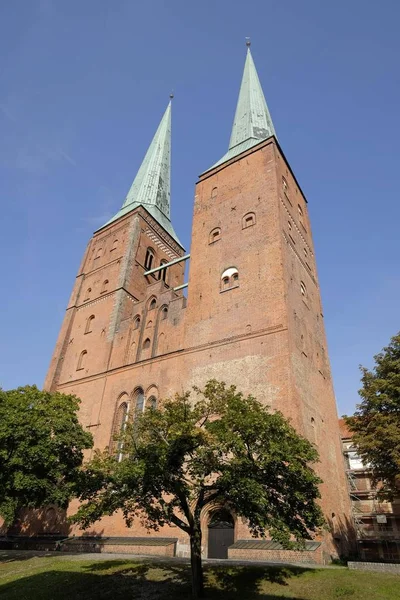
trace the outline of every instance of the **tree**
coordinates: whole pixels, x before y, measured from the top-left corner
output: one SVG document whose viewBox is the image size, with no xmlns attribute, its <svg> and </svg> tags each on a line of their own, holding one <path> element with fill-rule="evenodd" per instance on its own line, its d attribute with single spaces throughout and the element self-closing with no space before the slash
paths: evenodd
<svg viewBox="0 0 400 600">
<path fill-rule="evenodd" d="M 14 390 L 6 391 L 0 390 L 0 514 L 7 525 L 11 525 L 20 509 L 24 507 L 36 508 L 53 503 L 65 509 L 73 493 L 83 458 L 83 450 L 92 447 L 92 436 L 82 428 L 78 421 L 77 413 L 80 400 L 74 396 L 41 391 L 35 386 L 25 386 Z"/>
<path fill-rule="evenodd" d="M 73 519 L 85 528 L 102 517 L 121 509 L 128 527 L 135 518 L 140 518 L 147 528 L 156 530 L 165 524 L 175 524 L 187 533 L 190 539 L 193 598 L 202 597 L 204 592 L 201 552 L 202 536 L 200 522 L 202 510 L 208 505 L 223 506 L 246 518 L 254 536 L 264 536 L 266 532 L 286 548 L 304 547 L 304 543 L 323 523 L 322 513 L 317 503 L 319 479 L 310 466 L 318 457 L 316 450 L 306 439 L 300 436 L 279 412 L 270 412 L 252 396 L 245 397 L 233 387 L 217 381 L 209 381 L 204 390 L 194 389 L 199 396 L 193 402 L 188 392 L 164 403 L 160 409 L 148 409 L 128 426 L 118 446 L 119 456 L 97 452 L 93 460 L 86 465 L 80 498 L 83 503 Z"/>
<path fill-rule="evenodd" d="M 380 487 L 380 496 L 390 500 L 400 492 L 400 332 L 391 339 L 390 344 L 374 357 L 375 365 L 372 370 L 360 366 L 362 374 L 362 387 L 359 391 L 362 401 L 358 406 L 353 417 L 346 417 L 346 421 L 351 431 L 354 432 L 353 441 L 361 458 L 371 467 L 374 483 Z"/>
</svg>

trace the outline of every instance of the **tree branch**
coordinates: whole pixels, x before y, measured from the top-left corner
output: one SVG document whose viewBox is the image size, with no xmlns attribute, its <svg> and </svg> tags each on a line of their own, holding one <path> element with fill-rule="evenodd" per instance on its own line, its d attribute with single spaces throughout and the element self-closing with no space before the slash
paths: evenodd
<svg viewBox="0 0 400 600">
<path fill-rule="evenodd" d="M 188 525 L 184 523 L 180 518 L 173 514 L 170 519 L 171 519 L 171 522 L 178 526 L 180 528 L 184 531 L 189 534 L 190 533 L 190 529 Z"/>
<path fill-rule="evenodd" d="M 193 520 L 193 515 L 188 504 L 186 496 L 178 484 L 174 485 L 176 495 L 181 505 L 182 510 L 186 517 L 190 528 L 193 526 L 194 518 Z"/>
<path fill-rule="evenodd" d="M 203 484 L 200 489 L 199 495 L 197 500 L 194 513 L 195 513 L 195 518 L 198 518 L 200 514 L 201 510 L 203 506 L 205 491 Z"/>
</svg>

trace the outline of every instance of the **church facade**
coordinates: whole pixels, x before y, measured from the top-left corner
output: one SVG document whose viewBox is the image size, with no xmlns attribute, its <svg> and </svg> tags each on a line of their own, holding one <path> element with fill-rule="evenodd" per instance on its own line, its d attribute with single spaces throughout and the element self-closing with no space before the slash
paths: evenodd
<svg viewBox="0 0 400 600">
<path fill-rule="evenodd" d="M 237 386 L 242 393 L 251 393 L 269 407 L 283 411 L 299 432 L 315 443 L 321 456 L 317 470 L 324 482 L 321 486 L 321 504 L 331 529 L 306 553 L 308 561 L 323 562 L 340 551 L 350 511 L 312 237 L 306 199 L 279 144 L 251 54 L 248 50 L 228 152 L 199 178 L 195 191 L 187 296 L 184 276 L 187 257 L 170 221 L 170 162 L 171 106 L 170 102 L 120 211 L 90 239 L 74 285 L 45 382 L 45 389 L 76 394 L 81 400 L 80 421 L 93 433 L 95 449 L 109 446 L 131 412 L 159 404 L 163 399 L 215 378 Z M 291 553 L 253 544 L 245 523 L 233 516 L 229 556 L 289 560 Z M 139 523 L 128 530 L 120 514 L 102 519 L 97 529 L 110 539 L 132 538 L 132 544 L 149 536 Z M 188 553 L 188 541 L 178 528 L 165 527 L 150 537 L 175 540 L 174 553 L 183 555 Z M 212 515 L 204 514 L 204 556 L 213 555 L 208 542 Z"/>
</svg>

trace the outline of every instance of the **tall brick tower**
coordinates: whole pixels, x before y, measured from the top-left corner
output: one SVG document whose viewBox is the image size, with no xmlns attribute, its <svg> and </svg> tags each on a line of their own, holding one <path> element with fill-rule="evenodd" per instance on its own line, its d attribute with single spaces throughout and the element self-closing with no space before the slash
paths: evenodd
<svg viewBox="0 0 400 600">
<path fill-rule="evenodd" d="M 181 292 L 173 290 L 183 284 L 184 266 L 179 261 L 164 270 L 148 276 L 143 274 L 156 266 L 175 261 L 183 255 L 183 250 L 170 221 L 170 174 L 171 106 L 170 102 L 124 202 L 117 214 L 94 234 L 88 245 L 73 289 L 45 383 L 46 389 L 75 392 L 82 400 L 81 420 L 93 433 L 96 447 L 104 447 L 110 444 L 113 433 L 113 423 L 121 405 L 128 410 L 133 397 L 144 406 L 144 393 L 153 400 L 158 398 L 157 378 L 149 374 L 145 379 L 150 382 L 144 387 L 144 380 L 140 378 L 137 386 L 131 382 L 138 377 L 125 368 L 129 365 L 152 365 L 150 371 L 154 368 L 152 358 L 179 344 L 180 338 L 165 335 L 171 321 L 177 331 L 182 317 L 182 306 L 187 302 Z"/>
<path fill-rule="evenodd" d="M 196 188 L 192 234 L 187 313 L 185 320 L 185 345 L 200 348 L 191 358 L 188 374 L 188 382 L 198 384 L 212 377 L 236 384 L 244 393 L 252 393 L 260 400 L 289 417 L 297 430 L 317 445 L 320 456 L 318 471 L 324 482 L 321 487 L 322 505 L 338 547 L 349 532 L 349 508 L 338 426 L 336 405 L 329 363 L 321 299 L 306 199 L 278 141 L 250 51 L 248 46 L 244 72 L 228 152 L 199 178 Z M 326 536 L 326 551 L 334 552 L 332 537 Z"/>
<path fill-rule="evenodd" d="M 313 244 L 305 197 L 279 144 L 250 51 L 248 47 L 243 77 L 228 152 L 200 177 L 196 186 L 187 301 L 183 294 L 184 252 L 169 219 L 170 139 L 170 104 L 120 211 L 91 238 L 74 287 L 46 381 L 46 388 L 77 394 L 82 400 L 81 420 L 94 433 L 95 447 L 107 447 L 133 407 L 137 410 L 194 384 L 202 385 L 211 377 L 226 381 L 290 417 L 297 430 L 317 445 L 320 454 L 321 504 L 332 529 L 305 558 L 319 562 L 336 553 L 350 512 L 340 442 L 337 414 L 329 364 Z M 133 544 L 147 534 L 138 523 L 128 531 L 120 515 L 104 519 L 99 527 L 108 536 L 130 536 Z M 245 552 L 237 541 L 251 539 L 246 524 L 235 519 L 230 556 Z M 178 530 L 166 527 L 154 536 L 177 540 L 177 554 L 187 553 L 187 540 Z M 290 553 L 273 550 L 264 545 L 253 549 L 258 558 L 289 560 Z M 208 527 L 211 515 L 204 513 L 204 555 L 208 554 Z"/>
</svg>

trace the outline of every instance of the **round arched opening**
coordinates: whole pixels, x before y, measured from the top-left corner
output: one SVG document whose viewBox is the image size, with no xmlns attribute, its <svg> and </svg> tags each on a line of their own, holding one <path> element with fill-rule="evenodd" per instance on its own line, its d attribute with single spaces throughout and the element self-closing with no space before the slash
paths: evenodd
<svg viewBox="0 0 400 600">
<path fill-rule="evenodd" d="M 234 521 L 230 512 L 225 509 L 221 509 L 211 514 L 208 526 L 208 558 L 228 558 L 228 549 L 234 542 Z"/>
</svg>

